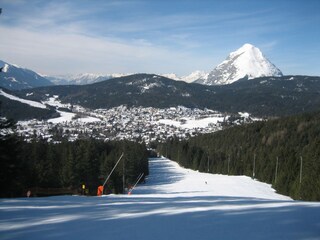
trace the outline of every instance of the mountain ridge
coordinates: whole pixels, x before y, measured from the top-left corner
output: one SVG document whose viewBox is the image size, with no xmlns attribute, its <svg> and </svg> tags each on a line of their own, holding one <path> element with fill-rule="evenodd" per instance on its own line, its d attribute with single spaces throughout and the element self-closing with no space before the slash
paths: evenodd
<svg viewBox="0 0 320 240">
<path fill-rule="evenodd" d="M 228 85 L 209 86 L 193 83 L 189 84 L 181 81 L 177 81 L 157 75 L 151 74 L 137 74 L 88 85 L 75 85 L 42 87 L 33 89 L 16 91 L 13 93 L 20 97 L 40 102 L 48 100 L 48 97 L 58 96 L 62 103 L 67 103 L 75 105 L 80 105 L 89 109 L 108 108 L 124 105 L 129 107 L 134 106 L 165 108 L 177 106 L 183 106 L 191 108 L 198 108 L 202 109 L 206 108 L 222 112 L 236 113 L 239 112 L 248 112 L 257 116 L 280 116 L 312 111 L 319 109 L 320 105 L 320 77 L 298 76 L 268 77 L 257 78 L 249 81 L 238 81 Z"/>
<path fill-rule="evenodd" d="M 179 76 L 174 73 L 158 74 L 158 75 L 179 81 L 183 81 L 189 83 L 198 83 L 206 85 L 225 85 L 240 80 L 244 80 L 267 76 L 283 76 L 282 72 L 264 56 L 260 50 L 251 44 L 245 44 L 235 51 L 230 53 L 227 58 L 210 72 L 206 72 L 197 70 L 190 73 L 189 75 Z M 42 76 L 29 69 L 21 68 L 12 64 L 9 64 L 0 60 L 0 66 L 3 66 L 2 71 L 3 74 L 0 75 L 0 86 L 8 89 L 15 90 L 52 85 L 85 85 L 124 76 L 132 75 L 134 74 L 126 73 L 100 74 L 94 73 L 69 74 L 61 75 L 44 75 Z"/>
<path fill-rule="evenodd" d="M 19 67 L 15 65 L 0 60 L 0 66 L 4 66 L 1 72 L 0 73 L 0 87 L 2 87 L 11 90 L 17 90 L 37 87 L 42 86 L 49 86 L 54 84 L 49 81 L 49 80 L 45 78 L 33 71 L 29 69 Z"/>
<path fill-rule="evenodd" d="M 208 77 L 203 79 L 199 79 L 194 82 L 207 85 L 221 85 L 230 84 L 234 82 L 242 79 L 247 80 L 259 77 L 272 76 L 283 76 L 282 72 L 264 56 L 262 52 L 256 47 L 251 44 L 247 43 L 235 51 L 230 53 L 226 59 L 212 70 L 208 75 Z"/>
</svg>

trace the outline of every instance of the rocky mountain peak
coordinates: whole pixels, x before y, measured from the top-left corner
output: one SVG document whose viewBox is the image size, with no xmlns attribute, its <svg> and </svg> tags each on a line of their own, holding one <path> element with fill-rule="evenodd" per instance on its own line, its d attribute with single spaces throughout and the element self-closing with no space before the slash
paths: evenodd
<svg viewBox="0 0 320 240">
<path fill-rule="evenodd" d="M 270 76 L 282 76 L 282 72 L 264 56 L 260 49 L 250 44 L 247 43 L 235 51 L 230 53 L 226 59 L 211 71 L 206 79 L 200 79 L 195 82 L 208 85 L 219 85 L 230 84 L 238 80 L 246 78 L 247 79 L 251 79 L 259 77 Z"/>
</svg>

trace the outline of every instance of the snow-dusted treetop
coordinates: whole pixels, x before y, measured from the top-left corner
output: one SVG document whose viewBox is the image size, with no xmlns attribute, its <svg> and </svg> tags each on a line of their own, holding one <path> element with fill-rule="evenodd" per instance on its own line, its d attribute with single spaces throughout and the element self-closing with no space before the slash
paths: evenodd
<svg viewBox="0 0 320 240">
<path fill-rule="evenodd" d="M 246 77 L 249 79 L 266 76 L 282 76 L 282 72 L 264 56 L 260 50 L 256 47 L 252 45 L 247 43 L 237 50 L 230 53 L 228 57 L 212 71 L 209 74 L 207 79 L 196 81 L 199 83 L 210 85 L 218 85 L 229 84 Z"/>
</svg>

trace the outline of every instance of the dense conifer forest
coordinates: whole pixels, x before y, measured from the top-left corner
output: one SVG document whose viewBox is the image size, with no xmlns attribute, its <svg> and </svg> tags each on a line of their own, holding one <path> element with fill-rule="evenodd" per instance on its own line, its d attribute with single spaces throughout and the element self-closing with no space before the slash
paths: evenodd
<svg viewBox="0 0 320 240">
<path fill-rule="evenodd" d="M 316 111 L 320 105 L 320 77 L 300 76 L 266 77 L 258 78 L 247 81 L 237 81 L 231 84 L 225 85 L 210 86 L 173 80 L 152 74 L 136 74 L 87 85 L 75 86 L 77 85 L 43 87 L 12 92 L 17 96 L 31 100 L 38 101 L 45 101 L 50 96 L 59 95 L 59 99 L 64 103 L 69 103 L 73 105 L 80 105 L 89 109 L 110 108 L 125 105 L 129 107 L 134 106 L 164 108 L 176 106 L 183 106 L 191 108 L 207 108 L 229 113 L 248 112 L 256 116 L 264 117 L 267 116 L 287 116 L 305 112 Z M 9 111 L 5 109 L 4 113 L 14 117 L 13 110 Z M 20 113 L 17 111 L 17 117 Z"/>
<path fill-rule="evenodd" d="M 77 194 L 96 195 L 98 186 L 102 185 L 122 153 L 125 153 L 111 177 L 105 186 L 105 193 L 123 193 L 123 187 L 128 187 L 133 184 L 141 173 L 148 176 L 148 155 L 145 145 L 127 141 L 109 142 L 98 141 L 93 139 L 81 140 L 70 142 L 64 141 L 57 143 L 49 143 L 44 141 L 38 140 L 28 143 L 12 135 L 6 137 L 2 136 L 0 141 L 0 180 L 1 192 L 0 197 L 16 197 L 25 196 L 26 192 L 31 189 L 32 194 L 38 196 L 62 194 Z"/>
<path fill-rule="evenodd" d="M 183 167 L 190 168 L 204 172 L 208 172 L 217 174 L 246 175 L 267 183 L 271 183 L 279 193 L 291 196 L 292 198 L 297 199 L 316 201 L 320 201 L 320 112 L 317 112 L 278 119 L 265 122 L 258 122 L 241 126 L 236 126 L 217 132 L 203 135 L 186 140 L 180 141 L 177 139 L 173 139 L 157 146 L 159 152 L 163 155 L 177 162 Z"/>
</svg>

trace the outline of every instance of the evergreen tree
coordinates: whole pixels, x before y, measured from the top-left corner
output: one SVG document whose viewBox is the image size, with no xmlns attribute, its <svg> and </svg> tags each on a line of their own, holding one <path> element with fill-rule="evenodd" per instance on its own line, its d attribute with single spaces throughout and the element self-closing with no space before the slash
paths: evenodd
<svg viewBox="0 0 320 240">
<path fill-rule="evenodd" d="M 169 151 L 168 157 L 177 162 L 184 167 L 206 172 L 208 163 L 210 172 L 214 173 L 223 174 L 245 175 L 256 178 L 264 182 L 272 183 L 276 190 L 280 193 L 288 195 L 295 199 L 312 200 L 320 200 L 320 147 L 320 112 L 315 113 L 311 113 L 262 122 L 258 122 L 241 126 L 236 126 L 210 134 L 206 134 L 191 138 L 186 141 L 180 141 L 177 139 L 170 139 L 164 144 L 158 144 L 158 151 L 165 156 L 164 149 Z M 300 182 L 301 158 L 303 159 L 302 174 Z"/>
</svg>

